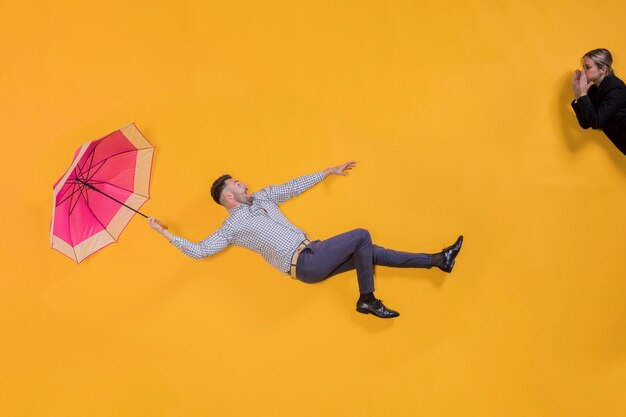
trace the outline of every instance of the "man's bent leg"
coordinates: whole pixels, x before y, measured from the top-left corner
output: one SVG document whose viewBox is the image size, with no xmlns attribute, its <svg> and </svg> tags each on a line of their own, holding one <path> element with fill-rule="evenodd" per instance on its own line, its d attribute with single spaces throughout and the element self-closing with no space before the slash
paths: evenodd
<svg viewBox="0 0 626 417">
<path fill-rule="evenodd" d="M 365 314 L 372 314 L 380 318 L 393 318 L 399 316 L 398 312 L 385 307 L 383 303 L 374 297 L 374 284 L 373 269 L 374 263 L 371 237 L 368 231 L 363 229 L 357 229 L 320 242 L 313 242 L 301 252 L 298 258 L 296 269 L 297 276 L 301 281 L 311 283 L 323 280 L 330 276 L 356 268 L 359 286 L 360 296 L 356 304 L 356 311 Z"/>
<path fill-rule="evenodd" d="M 308 283 L 319 282 L 333 275 L 356 268 L 360 294 L 366 294 L 374 291 L 373 262 L 373 247 L 369 232 L 364 229 L 356 229 L 322 241 L 312 243 L 299 254 L 296 268 L 298 279 Z"/>
</svg>

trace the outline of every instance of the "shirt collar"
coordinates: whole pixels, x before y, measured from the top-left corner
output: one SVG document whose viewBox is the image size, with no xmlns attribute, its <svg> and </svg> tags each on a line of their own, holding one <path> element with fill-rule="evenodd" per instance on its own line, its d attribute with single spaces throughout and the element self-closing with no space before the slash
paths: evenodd
<svg viewBox="0 0 626 417">
<path fill-rule="evenodd" d="M 244 204 L 242 203 L 237 206 L 226 210 L 230 213 L 228 214 L 234 214 L 243 210 L 246 208 L 251 208 L 254 203 L 254 197 L 253 200 L 251 204 L 250 205 Z"/>
</svg>

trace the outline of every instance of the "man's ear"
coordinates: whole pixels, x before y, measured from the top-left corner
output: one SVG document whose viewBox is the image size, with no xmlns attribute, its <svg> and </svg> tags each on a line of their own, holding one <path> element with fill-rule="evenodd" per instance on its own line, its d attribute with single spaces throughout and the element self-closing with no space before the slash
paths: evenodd
<svg viewBox="0 0 626 417">
<path fill-rule="evenodd" d="M 230 191 L 225 190 L 222 192 L 221 201 L 233 200 L 234 196 Z"/>
</svg>

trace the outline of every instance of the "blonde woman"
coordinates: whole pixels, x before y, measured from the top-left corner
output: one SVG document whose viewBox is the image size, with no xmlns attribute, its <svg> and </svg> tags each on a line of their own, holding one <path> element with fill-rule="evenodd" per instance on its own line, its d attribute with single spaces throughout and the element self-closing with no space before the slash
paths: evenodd
<svg viewBox="0 0 626 417">
<path fill-rule="evenodd" d="M 584 129 L 601 129 L 619 150 L 626 155 L 626 87 L 623 81 L 616 76 L 612 68 L 613 61 L 611 53 L 606 49 L 600 48 L 588 52 L 581 58 L 582 70 L 576 70 L 573 77 L 573 88 L 575 99 L 571 104 L 576 114 L 580 126 Z"/>
</svg>

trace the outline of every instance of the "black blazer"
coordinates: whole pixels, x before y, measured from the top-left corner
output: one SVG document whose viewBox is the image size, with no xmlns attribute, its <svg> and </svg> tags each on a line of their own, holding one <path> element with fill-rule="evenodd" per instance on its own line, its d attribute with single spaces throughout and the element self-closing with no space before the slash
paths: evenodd
<svg viewBox="0 0 626 417">
<path fill-rule="evenodd" d="M 576 114 L 579 124 L 584 130 L 590 127 L 594 129 L 601 129 L 620 151 L 626 155 L 626 87 L 623 81 L 615 76 L 606 76 L 598 87 L 594 84 L 589 89 L 587 95 L 573 101 L 571 104 Z"/>
</svg>

